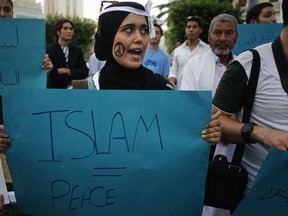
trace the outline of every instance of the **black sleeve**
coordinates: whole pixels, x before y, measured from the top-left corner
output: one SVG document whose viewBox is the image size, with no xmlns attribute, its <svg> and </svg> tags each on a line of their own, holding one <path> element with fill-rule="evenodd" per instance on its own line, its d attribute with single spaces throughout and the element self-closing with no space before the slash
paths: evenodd
<svg viewBox="0 0 288 216">
<path fill-rule="evenodd" d="M 243 67 L 238 61 L 235 61 L 231 63 L 231 64 L 227 69 L 222 77 L 215 94 L 213 98 L 213 105 L 219 109 L 228 113 L 235 113 L 239 111 L 242 107 L 244 103 L 244 101 L 245 91 L 248 79 L 245 71 Z"/>
</svg>

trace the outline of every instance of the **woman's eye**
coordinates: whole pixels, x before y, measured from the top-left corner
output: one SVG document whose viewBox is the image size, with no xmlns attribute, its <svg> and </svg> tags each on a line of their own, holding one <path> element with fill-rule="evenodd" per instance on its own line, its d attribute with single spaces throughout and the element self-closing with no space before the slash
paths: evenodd
<svg viewBox="0 0 288 216">
<path fill-rule="evenodd" d="M 142 30 L 141 28 L 141 33 L 144 34 L 148 34 L 149 33 L 149 29 L 147 28 L 143 28 Z"/>
<path fill-rule="evenodd" d="M 125 31 L 127 33 L 132 33 L 132 28 L 126 28 Z"/>
</svg>

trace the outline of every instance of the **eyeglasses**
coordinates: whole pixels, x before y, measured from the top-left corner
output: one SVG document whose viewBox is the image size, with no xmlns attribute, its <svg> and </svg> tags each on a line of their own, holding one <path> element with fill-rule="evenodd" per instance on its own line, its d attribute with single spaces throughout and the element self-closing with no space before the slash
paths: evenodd
<svg viewBox="0 0 288 216">
<path fill-rule="evenodd" d="M 197 20 L 201 20 L 202 18 L 199 16 L 188 16 L 187 19 L 189 20 L 193 20 L 193 19 Z"/>
</svg>

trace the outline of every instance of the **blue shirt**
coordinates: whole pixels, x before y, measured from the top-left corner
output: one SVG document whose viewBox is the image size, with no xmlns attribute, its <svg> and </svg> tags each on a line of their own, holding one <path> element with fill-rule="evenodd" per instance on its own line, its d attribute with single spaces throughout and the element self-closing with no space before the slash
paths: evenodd
<svg viewBox="0 0 288 216">
<path fill-rule="evenodd" d="M 169 56 L 166 51 L 165 51 L 161 48 L 156 49 L 158 50 L 153 50 L 153 51 L 148 48 L 147 48 L 145 56 L 142 63 L 143 65 L 144 66 L 151 70 L 155 73 L 157 73 L 163 76 L 167 76 L 168 78 L 170 67 L 170 63 Z"/>
</svg>

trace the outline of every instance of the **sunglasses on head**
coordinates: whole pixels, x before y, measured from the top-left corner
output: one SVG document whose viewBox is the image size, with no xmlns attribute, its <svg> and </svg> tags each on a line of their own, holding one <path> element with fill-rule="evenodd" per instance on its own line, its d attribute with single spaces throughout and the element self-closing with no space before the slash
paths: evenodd
<svg viewBox="0 0 288 216">
<path fill-rule="evenodd" d="M 203 19 L 199 16 L 188 16 L 187 19 L 189 20 L 194 19 L 199 20 Z"/>
</svg>

